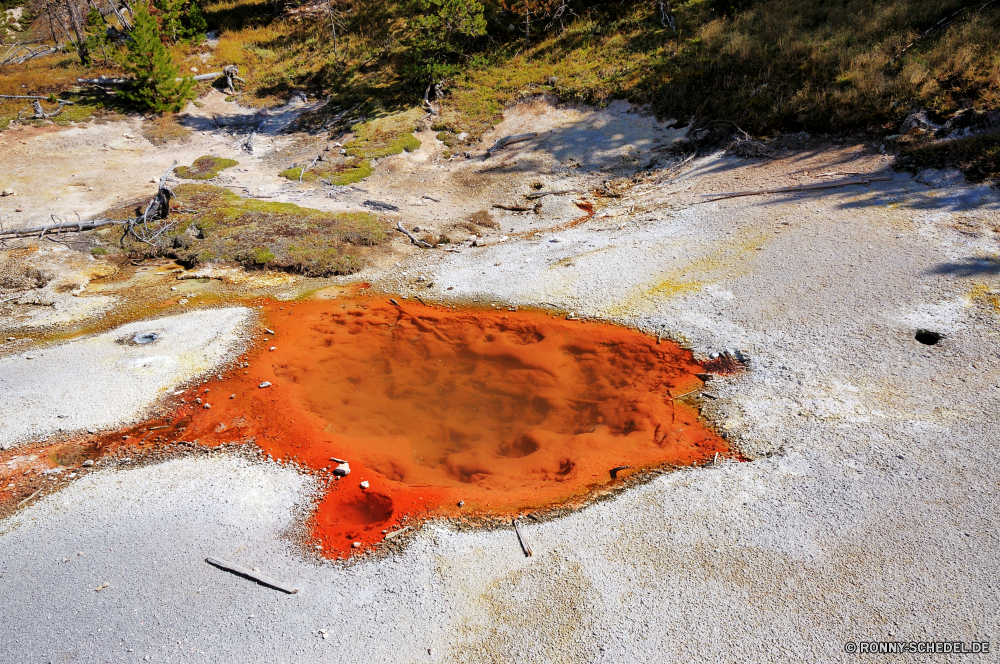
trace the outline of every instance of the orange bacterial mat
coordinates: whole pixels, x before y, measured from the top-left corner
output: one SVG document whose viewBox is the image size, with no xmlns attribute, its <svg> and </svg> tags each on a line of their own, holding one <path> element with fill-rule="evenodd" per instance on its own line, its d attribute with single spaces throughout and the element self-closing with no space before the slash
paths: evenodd
<svg viewBox="0 0 1000 664">
<path fill-rule="evenodd" d="M 611 468 L 694 464 L 728 450 L 724 440 L 699 422 L 697 409 L 673 399 L 702 385 L 694 374 L 703 370 L 688 350 L 615 325 L 555 318 L 543 312 L 436 308 L 405 300 L 351 298 L 266 305 L 265 324 L 271 331 L 247 367 L 197 389 L 203 404 L 194 405 L 191 391 L 173 421 L 186 429 L 169 434 L 206 445 L 251 440 L 278 460 L 292 459 L 317 470 L 326 469 L 330 489 L 319 505 L 311 526 L 327 555 L 337 555 L 375 542 L 403 518 L 471 513 L 505 515 L 577 499 L 612 482 Z M 350 475 L 334 481 L 335 458 L 349 461 Z"/>
</svg>

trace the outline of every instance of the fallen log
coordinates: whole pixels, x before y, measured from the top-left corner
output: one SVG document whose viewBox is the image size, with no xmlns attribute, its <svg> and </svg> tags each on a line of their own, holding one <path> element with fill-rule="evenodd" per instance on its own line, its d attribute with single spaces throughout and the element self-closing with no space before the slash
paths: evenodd
<svg viewBox="0 0 1000 664">
<path fill-rule="evenodd" d="M 31 47 L 26 44 L 12 44 L 8 50 L 0 58 L 0 66 L 11 64 L 22 64 L 31 59 L 58 52 L 58 47 L 41 46 L 35 47 Z M 27 53 L 21 53 L 26 49 Z"/>
<path fill-rule="evenodd" d="M 522 530 L 520 522 L 518 519 L 514 519 L 513 523 L 519 542 L 526 557 L 530 557 L 533 555 L 533 551 L 531 547 L 528 543 Z"/>
<path fill-rule="evenodd" d="M 32 107 L 34 114 L 31 119 L 41 119 L 39 120 L 49 119 L 60 115 L 66 104 L 72 104 L 72 102 L 65 101 L 60 101 L 57 110 L 50 112 L 46 112 L 42 107 L 40 101 L 37 99 L 33 101 Z M 23 109 L 18 114 L 17 119 L 20 120 L 21 114 L 27 109 Z"/>
<path fill-rule="evenodd" d="M 0 231 L 0 238 L 17 238 L 35 236 L 41 237 L 48 233 L 70 230 L 74 232 L 79 232 L 93 230 L 111 225 L 120 225 L 126 223 L 122 220 L 100 219 L 87 222 L 69 222 L 55 223 L 46 225 L 22 229 Z"/>
<path fill-rule="evenodd" d="M 537 136 L 537 133 L 527 133 L 508 136 L 498 139 L 491 148 L 487 149 L 485 156 L 486 159 L 494 153 L 501 150 L 510 145 L 529 140 Z"/>
<path fill-rule="evenodd" d="M 410 232 L 403 227 L 401 221 L 397 221 L 397 229 L 406 235 L 411 241 L 413 243 L 419 246 L 432 249 L 433 245 L 418 239 Z"/>
<path fill-rule="evenodd" d="M 107 85 L 114 86 L 127 85 L 135 83 L 137 79 L 129 78 L 118 78 L 101 77 L 92 79 L 80 78 L 76 79 L 78 83 L 89 85 Z M 223 72 L 213 72 L 199 75 L 190 78 L 196 81 L 204 81 L 217 79 L 225 75 Z M 184 81 L 184 77 L 177 77 L 174 81 L 179 82 Z"/>
<path fill-rule="evenodd" d="M 556 195 L 575 194 L 583 193 L 582 191 L 577 189 L 566 189 L 568 190 L 563 190 L 539 192 L 528 194 L 525 197 L 530 200 L 536 199 L 551 195 L 556 196 Z"/>
<path fill-rule="evenodd" d="M 698 202 L 705 203 L 732 198 L 779 193 L 788 193 L 841 187 L 846 186 L 867 184 L 874 182 L 892 180 L 888 175 L 880 177 L 861 178 L 832 182 L 828 182 L 759 190 L 711 194 L 703 194 L 704 197 L 711 197 L 710 200 Z"/>
<path fill-rule="evenodd" d="M 205 561 L 217 567 L 254 580 L 264 585 L 280 590 L 289 594 L 294 594 L 299 591 L 292 586 L 270 578 L 251 569 L 214 557 L 207 557 Z"/>
<path fill-rule="evenodd" d="M 50 98 L 47 96 L 15 95 L 0 95 L 0 99 L 16 99 L 39 100 L 47 100 Z M 56 98 L 56 102 L 64 104 L 72 105 L 75 103 L 67 100 L 57 99 Z"/>
</svg>

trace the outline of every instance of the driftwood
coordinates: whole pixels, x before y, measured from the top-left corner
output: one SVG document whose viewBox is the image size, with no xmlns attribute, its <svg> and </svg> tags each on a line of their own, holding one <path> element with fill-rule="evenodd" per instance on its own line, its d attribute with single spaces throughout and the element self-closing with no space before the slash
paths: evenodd
<svg viewBox="0 0 1000 664">
<path fill-rule="evenodd" d="M 507 211 L 518 212 L 534 212 L 537 214 L 539 211 L 540 204 L 536 204 L 534 207 L 512 206 L 505 205 L 501 204 L 493 204 L 491 208 L 498 209 L 502 209 Z"/>
<path fill-rule="evenodd" d="M 238 76 L 239 73 L 239 69 L 237 65 L 228 65 L 223 67 L 223 71 L 221 75 L 225 75 L 227 79 L 227 86 L 226 91 L 232 94 L 236 94 L 235 84 L 236 80 L 245 85 L 246 81 Z"/>
<path fill-rule="evenodd" d="M 58 52 L 59 47 L 40 46 L 32 47 L 27 44 L 11 44 L 3 55 L 0 55 L 0 66 L 11 64 L 22 64 L 31 59 Z"/>
<path fill-rule="evenodd" d="M 44 489 L 40 488 L 34 492 L 26 498 L 19 502 L 17 506 L 19 508 L 30 501 L 40 493 Z"/>
<path fill-rule="evenodd" d="M 498 139 L 491 148 L 486 151 L 485 158 L 489 157 L 494 153 L 503 149 L 508 146 L 529 140 L 537 136 L 537 133 L 526 133 L 516 135 L 508 136 Z"/>
<path fill-rule="evenodd" d="M 538 192 L 527 194 L 525 197 L 530 200 L 536 199 L 551 195 L 556 196 L 556 195 L 575 194 L 582 193 L 581 190 L 575 189 L 570 189 L 564 190 Z"/>
<path fill-rule="evenodd" d="M 428 84 L 423 99 L 423 105 L 428 111 L 431 115 L 438 115 L 440 111 L 436 110 L 429 100 L 429 95 L 432 88 L 434 84 Z"/>
<path fill-rule="evenodd" d="M 386 533 L 383 541 L 386 541 L 396 537 L 410 530 L 410 526 L 406 526 L 397 530 Z"/>
<path fill-rule="evenodd" d="M 521 527 L 520 520 L 514 518 L 513 523 L 519 542 L 526 557 L 530 557 L 533 555 L 533 551 L 531 547 L 528 543 Z"/>
<path fill-rule="evenodd" d="M 0 95 L 0 99 L 15 99 L 38 100 L 47 100 L 50 98 L 48 96 L 26 95 Z M 75 103 L 70 101 L 59 99 L 54 100 L 66 104 L 73 104 Z"/>
<path fill-rule="evenodd" d="M 85 78 L 78 78 L 77 83 L 88 85 L 117 86 L 131 85 L 137 81 L 133 78 L 112 78 L 103 77 L 89 79 Z M 223 72 L 213 72 L 199 75 L 190 78 L 196 81 L 204 81 L 217 79 L 225 75 Z M 174 80 L 179 82 L 184 80 L 184 77 L 178 77 Z M 239 81 L 244 80 L 236 77 Z"/>
<path fill-rule="evenodd" d="M 173 197 L 173 193 L 166 185 L 166 179 L 177 164 L 176 160 L 167 171 L 161 176 L 156 194 L 152 198 L 141 216 L 126 219 L 124 223 L 125 228 L 120 241 L 122 244 L 127 235 L 131 235 L 141 242 L 152 245 L 156 239 L 173 226 L 173 222 L 162 224 L 154 223 L 168 219 L 170 211 L 169 201 Z"/>
<path fill-rule="evenodd" d="M 617 467 L 613 468 L 609 471 L 611 479 L 617 479 L 618 472 L 631 468 L 632 467 L 627 465 L 617 466 Z"/>
<path fill-rule="evenodd" d="M 410 232 L 403 227 L 401 221 L 397 221 L 397 229 L 406 235 L 411 241 L 413 243 L 419 246 L 432 249 L 433 245 L 418 239 Z"/>
<path fill-rule="evenodd" d="M 48 233 L 67 231 L 78 232 L 93 230 L 111 225 L 120 225 L 125 223 L 124 221 L 107 219 L 100 219 L 84 222 L 80 221 L 74 222 L 55 222 L 41 226 L 22 229 L 0 231 L 0 238 L 5 239 L 37 236 L 40 238 Z M 58 219 L 53 216 L 53 220 Z"/>
<path fill-rule="evenodd" d="M 294 594 L 298 592 L 293 586 L 270 578 L 251 569 L 214 557 L 207 557 L 205 561 L 217 567 L 254 580 L 264 585 L 280 590 L 289 594 Z"/>
<path fill-rule="evenodd" d="M 890 176 L 859 178 L 846 180 L 768 189 L 714 194 L 702 194 L 712 199 L 700 203 L 712 202 L 731 198 L 779 193 L 786 193 L 824 189 L 855 185 L 861 185 L 873 182 L 891 180 Z"/>
<path fill-rule="evenodd" d="M 66 105 L 74 103 L 69 101 L 60 100 L 58 107 L 55 111 L 47 112 L 42 108 L 40 101 L 36 99 L 32 104 L 33 114 L 32 119 L 41 119 L 39 120 L 49 119 L 60 115 Z M 20 120 L 21 114 L 25 109 L 18 113 L 17 119 Z"/>
<path fill-rule="evenodd" d="M 135 79 L 113 78 L 105 77 L 101 77 L 92 79 L 78 78 L 77 82 L 82 84 L 97 85 L 127 85 L 135 82 Z"/>
</svg>

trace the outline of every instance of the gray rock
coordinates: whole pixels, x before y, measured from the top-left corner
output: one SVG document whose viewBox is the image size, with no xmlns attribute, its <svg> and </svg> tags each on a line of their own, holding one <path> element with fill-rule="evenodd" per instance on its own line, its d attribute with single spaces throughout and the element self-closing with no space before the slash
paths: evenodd
<svg viewBox="0 0 1000 664">
<path fill-rule="evenodd" d="M 949 185 L 957 185 L 964 184 L 964 177 L 962 173 L 956 169 L 946 169 L 942 170 L 932 169 L 925 169 L 916 176 L 916 181 L 932 187 L 941 187 Z"/>
<path fill-rule="evenodd" d="M 338 465 L 333 471 L 334 475 L 343 477 L 349 475 L 351 471 L 349 464 L 345 462 Z"/>
<path fill-rule="evenodd" d="M 267 388 L 271 386 L 272 384 L 268 381 L 263 381 L 259 386 L 260 389 Z"/>
<path fill-rule="evenodd" d="M 899 134 L 906 134 L 915 131 L 918 133 L 923 133 L 927 132 L 934 133 L 942 127 L 930 120 L 925 109 L 909 114 L 902 124 L 899 129 Z"/>
</svg>

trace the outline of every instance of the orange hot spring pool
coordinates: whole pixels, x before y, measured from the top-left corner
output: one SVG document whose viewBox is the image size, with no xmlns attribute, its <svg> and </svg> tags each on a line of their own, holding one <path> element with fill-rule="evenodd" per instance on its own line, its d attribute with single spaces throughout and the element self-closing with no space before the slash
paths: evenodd
<svg viewBox="0 0 1000 664">
<path fill-rule="evenodd" d="M 245 364 L 221 380 L 208 382 L 185 394 L 185 402 L 173 416 L 174 435 L 206 445 L 252 441 L 277 460 L 294 460 L 322 473 L 330 486 L 312 518 L 311 529 L 326 555 L 336 556 L 381 541 L 384 532 L 404 519 L 465 514 L 510 515 L 580 499 L 612 482 L 610 468 L 695 464 L 729 451 L 725 441 L 699 421 L 698 409 L 673 398 L 701 387 L 701 365 L 683 348 L 616 325 L 564 319 L 544 312 L 432 307 L 404 299 L 358 298 L 268 304 L 263 308 L 262 331 Z M 348 462 L 351 474 L 337 479 L 332 474 L 341 459 Z"/>
</svg>

